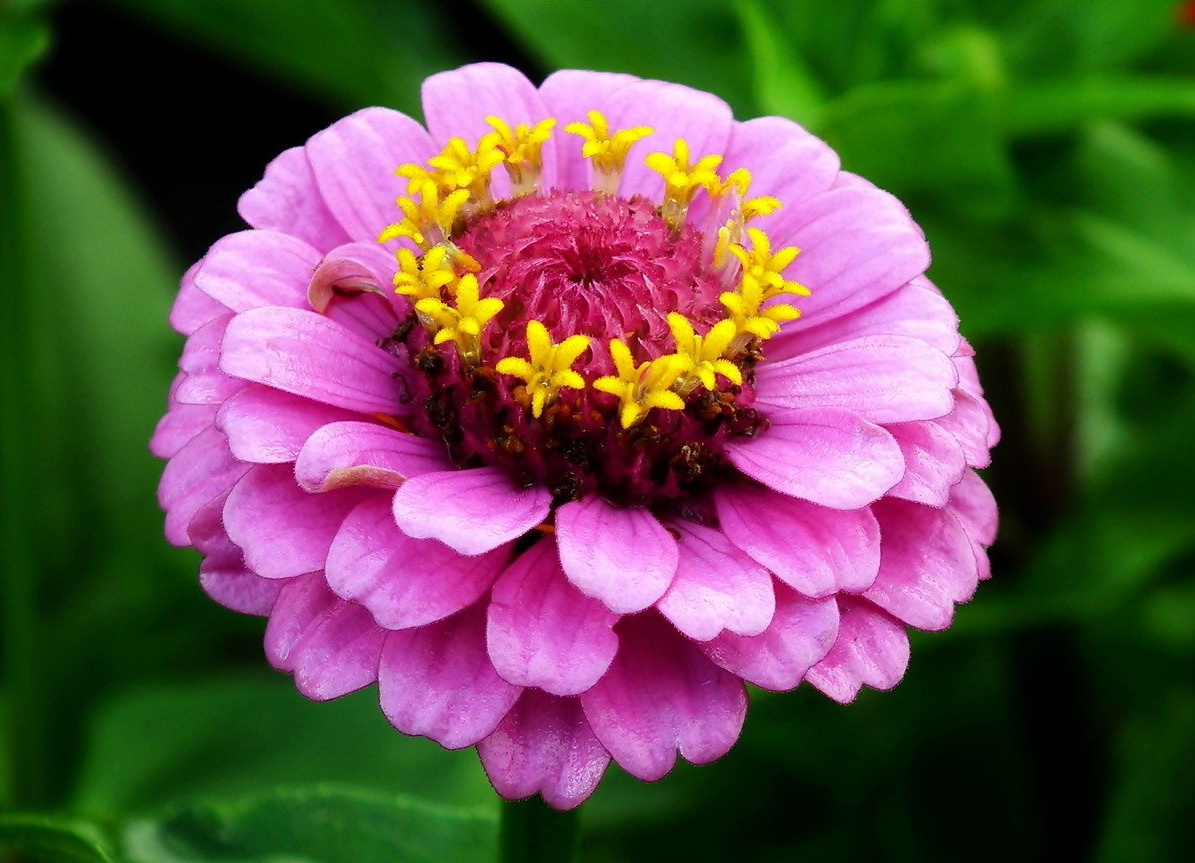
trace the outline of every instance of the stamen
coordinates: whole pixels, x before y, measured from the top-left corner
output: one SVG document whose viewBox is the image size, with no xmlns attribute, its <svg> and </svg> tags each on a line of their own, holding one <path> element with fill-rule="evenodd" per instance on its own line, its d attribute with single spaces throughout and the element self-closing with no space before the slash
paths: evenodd
<svg viewBox="0 0 1195 863">
<path fill-rule="evenodd" d="M 670 389 L 682 371 L 680 363 L 675 355 L 663 356 L 636 366 L 629 348 L 621 339 L 614 339 L 609 344 L 610 352 L 618 372 L 618 376 L 603 376 L 593 382 L 594 389 L 616 396 L 620 401 L 620 421 L 623 428 L 628 429 L 644 419 L 652 408 L 683 410 L 685 406 L 683 399 Z"/>
<path fill-rule="evenodd" d="M 397 203 L 405 217 L 401 222 L 393 224 L 384 229 L 377 239 L 382 243 L 398 238 L 407 238 L 426 251 L 439 242 L 451 240 L 453 227 L 462 207 L 468 202 L 470 193 L 464 189 L 455 190 L 441 200 L 439 190 L 433 184 L 423 184 L 418 203 L 408 197 L 398 198 Z"/>
<path fill-rule="evenodd" d="M 723 157 L 719 155 L 706 156 L 694 164 L 690 164 L 689 148 L 685 139 L 676 139 L 672 157 L 664 153 L 651 153 L 645 160 L 646 166 L 663 177 L 665 184 L 664 200 L 661 209 L 661 216 L 676 234 L 683 227 L 688 208 L 699 189 L 721 188 L 721 182 L 715 170 L 721 163 Z"/>
<path fill-rule="evenodd" d="M 770 239 L 764 231 L 756 228 L 746 228 L 752 244 L 750 252 L 738 244 L 729 245 L 729 251 L 738 258 L 743 268 L 742 277 L 743 283 L 754 282 L 759 283 L 762 299 L 766 300 L 781 294 L 808 296 L 810 291 L 798 282 L 784 279 L 782 271 L 792 264 L 799 253 L 799 248 L 789 246 L 781 249 L 773 256 Z"/>
<path fill-rule="evenodd" d="M 476 150 L 471 150 L 463 139 L 458 137 L 450 138 L 443 151 L 428 160 L 428 164 L 437 171 L 431 176 L 442 191 L 453 191 L 466 188 L 472 196 L 478 211 L 486 211 L 493 206 L 490 190 L 491 171 L 503 162 L 505 157 L 499 149 L 494 135 L 485 135 L 479 142 Z"/>
<path fill-rule="evenodd" d="M 654 132 L 651 127 L 641 126 L 619 131 L 610 136 L 607 119 L 599 111 L 588 111 L 589 124 L 574 122 L 565 127 L 565 132 L 583 137 L 582 156 L 591 161 L 591 187 L 600 194 L 612 196 L 617 194 L 626 160 L 631 146 Z"/>
<path fill-rule="evenodd" d="M 533 127 L 521 123 L 513 130 L 504 120 L 490 115 L 485 121 L 495 130 L 492 139 L 496 148 L 504 155 L 506 171 L 510 177 L 515 198 L 536 192 L 542 170 L 542 146 L 549 139 L 557 121 L 553 118 L 542 120 Z"/>
<path fill-rule="evenodd" d="M 715 374 L 721 375 L 736 385 L 742 385 L 743 380 L 740 368 L 724 358 L 738 331 L 733 320 L 721 320 L 704 337 L 696 334 L 690 321 L 681 314 L 673 312 L 668 314 L 668 322 L 677 346 L 676 357 L 682 374 L 674 386 L 683 399 L 700 385 L 712 392 L 715 388 Z"/>
<path fill-rule="evenodd" d="M 454 307 L 438 299 L 428 298 L 419 300 L 415 307 L 417 312 L 432 320 L 438 328 L 433 340 L 436 345 L 450 340 L 455 343 L 463 360 L 470 365 L 477 366 L 480 362 L 480 334 L 487 324 L 504 306 L 503 301 L 494 297 L 480 299 L 477 277 L 470 272 L 461 277 L 457 285 Z"/>
<path fill-rule="evenodd" d="M 546 405 L 550 406 L 556 399 L 560 388 L 584 389 L 585 380 L 571 368 L 581 354 L 589 348 L 590 339 L 585 335 L 572 335 L 559 344 L 553 344 L 545 326 L 538 321 L 532 320 L 527 323 L 526 337 L 530 361 L 515 357 L 508 357 L 501 360 L 495 366 L 496 372 L 520 378 L 525 382 L 525 390 L 530 396 L 533 417 L 540 418 Z"/>
</svg>

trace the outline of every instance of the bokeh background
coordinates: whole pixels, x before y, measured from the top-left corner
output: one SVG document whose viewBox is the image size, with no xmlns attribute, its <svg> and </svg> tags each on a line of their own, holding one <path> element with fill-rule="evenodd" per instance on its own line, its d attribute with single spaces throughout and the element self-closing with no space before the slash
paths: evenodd
<svg viewBox="0 0 1195 863">
<path fill-rule="evenodd" d="M 165 322 L 181 270 L 238 223 L 234 203 L 274 156 L 361 105 L 384 104 L 418 115 L 418 85 L 427 74 L 478 59 L 509 61 L 536 80 L 563 66 L 616 70 L 692 84 L 728 99 L 739 118 L 779 113 L 804 123 L 839 149 L 844 165 L 902 197 L 928 235 L 935 255 L 930 274 L 958 309 L 1005 436 L 986 475 L 1002 505 L 1001 537 L 993 550 L 993 575 L 946 633 L 916 636 L 905 682 L 841 708 L 806 687 L 782 696 L 755 693 L 741 743 L 720 762 L 643 785 L 613 768 L 582 815 L 584 861 L 1007 861 L 1183 861 L 1195 859 L 1195 7 L 1173 0 L 654 0 L 204 0 L 0 0 L 0 481 L 0 669 L 0 844 L 23 849 L 15 859 L 158 863 L 487 859 L 497 807 L 472 750 L 452 754 L 392 731 L 378 709 L 373 688 L 329 705 L 308 703 L 260 658 L 261 623 L 215 607 L 196 586 L 196 555 L 166 547 L 153 494 L 161 467 L 146 451 L 182 344 Z"/>
</svg>

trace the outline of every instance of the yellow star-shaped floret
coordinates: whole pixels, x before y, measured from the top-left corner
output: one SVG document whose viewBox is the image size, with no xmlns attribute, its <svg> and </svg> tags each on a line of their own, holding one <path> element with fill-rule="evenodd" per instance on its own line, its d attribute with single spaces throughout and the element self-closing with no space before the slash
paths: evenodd
<svg viewBox="0 0 1195 863">
<path fill-rule="evenodd" d="M 486 121 L 495 131 L 489 137 L 497 150 L 503 154 L 506 170 L 510 177 L 515 195 L 519 196 L 531 193 L 535 190 L 542 168 L 542 146 L 549 139 L 557 121 L 553 118 L 544 119 L 532 127 L 525 124 L 519 124 L 513 129 L 503 120 L 495 116 L 487 116 Z"/>
<path fill-rule="evenodd" d="M 590 110 L 587 114 L 590 124 L 575 122 L 564 127 L 566 132 L 579 136 L 583 139 L 582 156 L 590 160 L 594 181 L 595 190 L 606 195 L 616 195 L 629 150 L 633 145 L 654 132 L 651 127 L 641 126 L 618 131 L 611 135 L 608 122 L 602 113 Z"/>
<path fill-rule="evenodd" d="M 437 325 L 438 329 L 434 337 L 434 344 L 441 344 L 450 340 L 455 342 L 462 357 L 468 364 L 475 365 L 480 361 L 480 334 L 488 323 L 504 306 L 503 300 L 495 298 L 479 298 L 479 286 L 476 276 L 467 272 L 458 281 L 454 306 L 432 298 L 421 299 L 415 304 L 416 311 Z"/>
<path fill-rule="evenodd" d="M 798 282 L 784 279 L 782 272 L 796 259 L 800 249 L 791 246 L 780 249 L 776 254 L 772 255 L 770 238 L 765 232 L 757 228 L 746 228 L 752 245 L 750 251 L 737 244 L 730 245 L 729 251 L 737 257 L 742 265 L 742 279 L 745 286 L 749 282 L 759 284 L 763 301 L 781 294 L 809 295 L 809 290 Z"/>
<path fill-rule="evenodd" d="M 678 312 L 668 313 L 668 322 L 677 346 L 676 357 L 684 380 L 680 388 L 682 395 L 694 389 L 699 381 L 708 391 L 715 388 L 715 374 L 720 374 L 736 385 L 741 385 L 743 381 L 740 368 L 724 358 L 738 331 L 733 320 L 721 320 L 704 336 L 697 335 L 690 321 Z"/>
<path fill-rule="evenodd" d="M 781 323 L 799 318 L 800 312 L 795 307 L 785 304 L 774 304 L 764 309 L 759 308 L 764 301 L 761 284 L 753 280 L 744 282 L 736 292 L 725 292 L 720 295 L 720 301 L 729 313 L 729 319 L 735 326 L 737 336 L 747 335 L 766 340 L 779 331 Z"/>
<path fill-rule="evenodd" d="M 555 401 L 559 390 L 563 387 L 583 389 L 586 383 L 579 373 L 572 370 L 572 366 L 584 351 L 588 349 L 590 340 L 586 335 L 572 335 L 559 344 L 554 344 L 545 326 L 537 320 L 528 321 L 526 337 L 530 360 L 510 356 L 499 361 L 495 367 L 497 372 L 522 378 L 531 397 L 532 415 L 537 418 L 541 416 L 546 405 Z"/>
<path fill-rule="evenodd" d="M 722 161 L 722 155 L 709 155 L 691 164 L 688 143 L 679 137 L 675 142 L 673 154 L 659 153 L 650 154 L 645 161 L 646 166 L 661 175 L 666 183 L 661 215 L 674 230 L 678 230 L 684 223 L 685 214 L 696 193 L 701 189 L 721 188 L 722 182 L 715 171 Z"/>
<path fill-rule="evenodd" d="M 459 249 L 445 245 L 436 245 L 420 258 L 404 248 L 398 250 L 396 257 L 400 267 L 393 280 L 397 293 L 407 297 L 414 305 L 424 299 L 440 299 L 443 289 L 454 295 L 459 277 L 458 269 L 475 273 L 480 270 L 480 266 L 471 256 Z"/>
<path fill-rule="evenodd" d="M 619 339 L 614 339 L 609 344 L 611 355 L 616 367 L 618 375 L 600 377 L 592 384 L 595 389 L 618 397 L 620 401 L 620 423 L 625 430 L 641 421 L 652 408 L 683 410 L 685 405 L 683 399 L 670 388 L 682 372 L 680 364 L 676 357 L 671 355 L 644 362 L 636 366 L 629 347 Z"/>
<path fill-rule="evenodd" d="M 438 242 L 451 239 L 453 225 L 461 209 L 469 201 L 469 192 L 461 188 L 442 198 L 438 189 L 433 184 L 425 184 L 420 190 L 418 202 L 408 197 L 398 198 L 397 203 L 404 216 L 403 220 L 384 228 L 377 241 L 384 243 L 395 238 L 408 238 L 421 248 L 429 249 Z"/>
</svg>

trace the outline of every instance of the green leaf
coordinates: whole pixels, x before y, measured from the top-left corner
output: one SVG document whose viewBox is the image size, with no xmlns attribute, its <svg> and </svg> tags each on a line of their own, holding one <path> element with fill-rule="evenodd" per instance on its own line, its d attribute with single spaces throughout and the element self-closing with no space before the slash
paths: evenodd
<svg viewBox="0 0 1195 863">
<path fill-rule="evenodd" d="M 336 782 L 422 797 L 444 803 L 473 806 L 494 804 L 494 796 L 472 752 L 448 752 L 428 740 L 406 737 L 390 726 L 378 707 L 376 688 L 327 703 L 311 703 L 297 693 L 289 677 L 261 672 L 133 691 L 114 701 L 97 715 L 87 746 L 88 757 L 81 769 L 74 800 L 75 808 L 95 812 L 130 811 L 197 796 L 238 794 L 270 784 Z"/>
<path fill-rule="evenodd" d="M 295 861 L 318 863 L 439 863 L 456 860 L 462 863 L 488 863 L 496 858 L 498 821 L 491 810 L 443 806 L 405 797 L 340 786 L 318 785 L 306 787 L 282 787 L 231 798 L 212 799 L 178 807 L 159 820 L 134 822 L 125 832 L 125 855 L 129 863 L 200 863 L 212 860 L 235 860 L 245 863 Z"/>
<path fill-rule="evenodd" d="M 677 82 L 712 92 L 728 100 L 740 116 L 752 116 L 750 65 L 733 9 L 722 0 L 689 0 L 682 7 L 666 3 L 644 3 L 637 0 L 483 0 L 485 4 L 519 42 L 546 67 L 573 68 L 628 72 L 642 77 Z"/>
<path fill-rule="evenodd" d="M 82 819 L 56 815 L 17 812 L 13 813 L 0 813 L 0 850 L 10 850 L 35 863 L 114 863 L 118 859 L 113 851 L 112 843 L 105 830 L 96 824 Z"/>
<path fill-rule="evenodd" d="M 306 0 L 300 4 L 285 0 L 137 0 L 107 0 L 134 15 L 235 58 L 254 70 L 296 84 L 338 104 L 353 107 L 370 104 L 388 105 L 413 115 L 419 112 L 419 86 L 427 75 L 462 62 L 454 19 L 434 4 L 407 0 Z"/>
<path fill-rule="evenodd" d="M 1195 78 L 1103 77 L 1074 78 L 1019 86 L 1011 92 L 1003 117 L 1004 126 L 1010 134 L 1023 137 L 1057 134 L 1068 131 L 1085 122 L 1117 120 L 1138 121 L 1172 117 L 1189 119 L 1195 116 Z"/>
<path fill-rule="evenodd" d="M 784 35 L 772 23 L 758 0 L 740 0 L 737 8 L 754 68 L 754 92 L 756 101 L 763 113 L 788 117 L 811 129 L 818 128 L 825 100 L 820 85 L 797 51 L 786 42 Z"/>
<path fill-rule="evenodd" d="M 40 21 L 24 16 L 19 17 L 0 11 L 0 100 L 6 100 L 12 97 L 23 75 L 45 52 L 49 45 L 49 30 Z"/>
</svg>

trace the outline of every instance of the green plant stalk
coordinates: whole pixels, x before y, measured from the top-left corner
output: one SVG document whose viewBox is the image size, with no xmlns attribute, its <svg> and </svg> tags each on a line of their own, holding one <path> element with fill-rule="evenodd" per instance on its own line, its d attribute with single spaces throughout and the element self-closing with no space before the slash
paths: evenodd
<svg viewBox="0 0 1195 863">
<path fill-rule="evenodd" d="M 3 678 L 7 704 L 6 742 L 9 765 L 9 803 L 22 808 L 35 808 L 49 804 L 45 766 L 44 701 L 39 678 L 40 656 L 37 605 L 38 561 L 32 542 L 38 494 L 29 417 L 34 395 L 30 384 L 28 332 L 29 290 L 24 192 L 22 186 L 15 102 L 20 98 L 0 99 L 0 298 L 5 310 L 0 316 L 0 505 L 0 627 L 4 656 Z"/>
<path fill-rule="evenodd" d="M 578 810 L 560 812 L 552 809 L 537 797 L 522 801 L 502 801 L 499 844 L 501 863 L 571 863 L 576 857 L 578 830 Z"/>
</svg>

